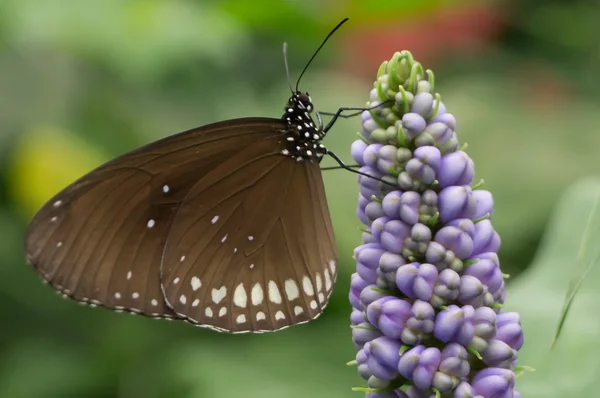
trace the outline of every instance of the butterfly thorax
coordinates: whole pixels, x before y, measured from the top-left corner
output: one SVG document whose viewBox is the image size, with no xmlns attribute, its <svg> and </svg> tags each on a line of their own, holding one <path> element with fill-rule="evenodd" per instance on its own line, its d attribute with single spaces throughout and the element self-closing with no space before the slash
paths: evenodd
<svg viewBox="0 0 600 398">
<path fill-rule="evenodd" d="M 282 149 L 282 154 L 289 156 L 298 161 L 319 159 L 328 152 L 321 142 L 325 134 L 320 128 L 316 126 L 312 118 L 311 114 L 314 109 L 311 99 L 307 93 L 296 92 L 289 99 L 282 119 L 288 127 L 285 134 L 286 142 L 286 149 Z"/>
</svg>

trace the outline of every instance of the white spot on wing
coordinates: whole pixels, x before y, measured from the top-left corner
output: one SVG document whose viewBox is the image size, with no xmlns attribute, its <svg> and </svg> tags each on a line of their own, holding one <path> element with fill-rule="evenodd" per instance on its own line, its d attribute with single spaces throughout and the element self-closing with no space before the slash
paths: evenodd
<svg viewBox="0 0 600 398">
<path fill-rule="evenodd" d="M 303 281 L 303 289 L 306 295 L 311 296 L 315 295 L 314 294 L 314 290 L 313 285 L 309 277 L 308 276 L 304 276 Z"/>
<path fill-rule="evenodd" d="M 217 223 L 218 219 L 219 221 L 219 216 L 218 215 L 214 216 L 211 220 L 212 225 L 213 224 Z"/>
<path fill-rule="evenodd" d="M 164 193 L 168 193 L 170 189 L 171 188 L 167 185 L 164 185 L 163 188 L 162 187 Z"/>
<path fill-rule="evenodd" d="M 196 307 L 198 306 L 200 301 L 199 299 L 195 299 L 192 303 L 192 307 Z M 211 312 L 212 314 L 212 309 Z"/>
<path fill-rule="evenodd" d="M 153 306 L 157 306 L 158 305 L 158 301 L 156 299 L 152 299 L 151 301 L 151 305 Z"/>
<path fill-rule="evenodd" d="M 234 292 L 234 296 L 233 300 L 235 305 L 242 308 L 245 308 L 247 304 L 247 296 L 243 283 L 240 283 L 236 288 Z"/>
<path fill-rule="evenodd" d="M 185 295 L 181 295 L 179 300 L 181 304 L 186 304 L 187 300 L 187 299 Z"/>
<path fill-rule="evenodd" d="M 62 204 L 62 201 L 60 200 L 58 200 L 53 203 L 53 207 L 57 208 L 58 207 Z"/>
<path fill-rule="evenodd" d="M 317 273 L 316 276 L 316 283 L 317 291 L 320 292 L 322 291 L 322 281 L 321 277 L 319 273 Z"/>
<path fill-rule="evenodd" d="M 277 284 L 273 281 L 271 279 L 268 284 L 268 292 L 269 300 L 274 303 L 277 304 L 281 304 L 282 300 Z"/>
<path fill-rule="evenodd" d="M 285 316 L 283 312 L 281 311 L 277 311 L 275 315 L 275 319 L 278 320 L 284 320 L 285 318 Z"/>
<path fill-rule="evenodd" d="M 221 243 L 223 243 L 227 240 L 228 234 L 227 234 L 221 239 Z"/>
<path fill-rule="evenodd" d="M 252 304 L 256 306 L 262 304 L 264 297 L 262 286 L 261 287 L 260 283 L 256 283 L 252 288 L 251 295 Z"/>
<path fill-rule="evenodd" d="M 139 293 L 137 292 L 133 292 L 132 294 L 132 298 L 135 299 L 139 298 Z"/>
<path fill-rule="evenodd" d="M 304 311 L 303 307 L 297 306 L 294 308 L 294 312 L 296 316 L 297 316 L 303 313 Z"/>
<path fill-rule="evenodd" d="M 148 228 L 152 228 L 155 224 L 155 220 L 154 219 L 150 219 L 149 221 L 148 219 L 147 226 Z"/>
<path fill-rule="evenodd" d="M 330 260 L 328 263 L 330 271 L 331 271 L 332 276 L 336 275 L 335 274 L 336 268 L 336 262 L 334 260 Z"/>
<path fill-rule="evenodd" d="M 324 271 L 325 283 L 326 290 L 328 291 L 331 289 L 332 285 L 332 283 L 329 272 L 326 268 Z"/>
<path fill-rule="evenodd" d="M 298 287 L 296 283 L 293 279 L 289 279 L 285 281 L 285 289 L 286 295 L 288 300 L 291 301 L 299 297 L 299 291 Z"/>
<path fill-rule="evenodd" d="M 312 300 L 310 304 L 310 306 L 312 309 L 316 309 L 317 307 L 317 302 L 314 300 Z"/>
<path fill-rule="evenodd" d="M 215 304 L 217 304 L 226 296 L 227 290 L 225 286 L 220 287 L 222 288 L 218 289 L 213 288 L 211 293 L 212 299 Z"/>
<path fill-rule="evenodd" d="M 246 321 L 246 316 L 243 314 L 239 315 L 236 319 L 236 323 L 241 324 L 241 323 L 245 323 Z"/>
<path fill-rule="evenodd" d="M 256 320 L 258 321 L 266 319 L 266 317 L 264 313 L 265 312 L 260 311 L 258 312 L 257 312 L 256 316 Z"/>
<path fill-rule="evenodd" d="M 211 317 L 213 316 L 213 312 L 212 309 L 207 307 L 205 310 L 205 316 L 207 317 Z"/>
<path fill-rule="evenodd" d="M 185 259 L 185 255 L 183 255 L 182 257 L 181 255 L 180 262 L 183 262 Z"/>
<path fill-rule="evenodd" d="M 199 278 L 195 276 L 191 278 L 191 282 L 190 283 L 193 290 L 193 291 L 197 291 L 201 286 L 202 284 Z"/>
<path fill-rule="evenodd" d="M 62 247 L 63 243 L 62 241 L 59 241 L 56 246 L 57 247 Z"/>
<path fill-rule="evenodd" d="M 180 280 L 180 279 L 181 278 L 177 277 L 173 280 L 173 284 L 178 284 Z"/>
<path fill-rule="evenodd" d="M 126 277 L 127 280 L 130 280 L 132 276 L 132 271 L 128 271 Z"/>
<path fill-rule="evenodd" d="M 57 220 L 57 216 L 54 216 L 51 218 L 51 222 L 55 222 Z"/>
<path fill-rule="evenodd" d="M 227 308 L 225 307 L 221 307 L 219 311 L 219 317 L 221 317 L 225 316 L 227 312 Z"/>
<path fill-rule="evenodd" d="M 114 295 L 115 299 L 119 299 L 121 298 L 121 294 L 118 292 L 117 291 Z"/>
<path fill-rule="evenodd" d="M 252 269 L 254 268 L 255 264 L 251 263 L 253 264 L 250 264 L 249 268 Z"/>
<path fill-rule="evenodd" d="M 322 303 L 324 302 L 325 298 L 323 294 L 324 293 L 319 293 L 318 296 L 319 302 Z"/>
<path fill-rule="evenodd" d="M 248 240 L 251 241 L 255 240 L 254 239 L 254 237 L 252 236 L 248 236 Z"/>
</svg>

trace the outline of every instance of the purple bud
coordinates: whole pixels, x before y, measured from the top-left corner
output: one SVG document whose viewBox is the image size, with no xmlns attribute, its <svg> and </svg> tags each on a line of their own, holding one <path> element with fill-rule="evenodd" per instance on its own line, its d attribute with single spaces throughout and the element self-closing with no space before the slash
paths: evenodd
<svg viewBox="0 0 600 398">
<path fill-rule="evenodd" d="M 350 289 L 349 298 L 351 304 L 355 309 L 360 310 L 364 309 L 363 308 L 360 300 L 360 296 L 363 289 L 369 284 L 361 278 L 356 272 L 351 275 L 351 285 Z"/>
<path fill-rule="evenodd" d="M 364 244 L 369 243 L 378 243 L 370 232 L 362 232 L 361 237 L 362 237 L 362 241 Z"/>
<path fill-rule="evenodd" d="M 365 213 L 364 209 L 362 209 L 359 207 L 358 206 L 357 212 L 358 213 L 356 213 L 359 220 L 365 225 L 370 225 L 370 222 Z"/>
<path fill-rule="evenodd" d="M 390 170 L 396 170 L 396 153 L 398 148 L 394 146 L 390 145 L 386 145 L 381 147 L 378 153 L 378 158 L 376 166 L 379 171 L 384 174 L 390 174 Z"/>
<path fill-rule="evenodd" d="M 457 343 L 449 343 L 442 351 L 442 359 L 439 368 L 440 371 L 448 375 L 460 378 L 467 377 L 470 371 L 469 356 L 466 348 Z"/>
<path fill-rule="evenodd" d="M 498 252 L 500 245 L 500 238 L 489 220 L 483 220 L 475 224 L 475 234 L 473 254 L 471 255 L 475 256 L 480 253 L 493 252 Z"/>
<path fill-rule="evenodd" d="M 457 151 L 443 156 L 438 168 L 435 169 L 440 188 L 445 188 L 451 186 L 471 185 L 474 174 L 474 166 L 473 162 L 465 152 L 461 151 Z"/>
<path fill-rule="evenodd" d="M 396 283 L 400 291 L 410 298 L 417 298 L 424 301 L 429 301 L 432 295 L 434 286 L 438 276 L 438 271 L 436 267 L 431 264 L 425 263 L 421 264 L 416 262 L 410 264 L 404 265 L 399 268 L 396 275 Z"/>
<path fill-rule="evenodd" d="M 495 339 L 488 343 L 488 347 L 484 351 L 480 353 L 484 361 L 488 366 L 502 368 L 510 369 L 512 363 L 517 359 L 516 355 L 516 351 L 512 349 L 509 345 L 504 342 L 497 339 Z"/>
<path fill-rule="evenodd" d="M 440 150 L 435 147 L 431 146 L 418 147 L 414 152 L 414 158 L 408 161 L 405 168 L 408 173 L 414 178 L 418 179 L 425 184 L 432 184 L 436 178 L 436 171 L 439 167 L 441 158 Z"/>
<path fill-rule="evenodd" d="M 383 146 L 380 144 L 370 144 L 364 149 L 363 156 L 363 164 L 370 167 L 371 168 L 375 170 L 378 157 L 378 155 L 379 149 Z"/>
<path fill-rule="evenodd" d="M 369 369 L 368 364 L 369 359 L 370 355 L 370 342 L 367 342 L 364 347 L 357 352 L 356 359 L 358 366 L 358 373 L 363 379 L 368 380 L 372 375 Z"/>
<path fill-rule="evenodd" d="M 417 192 L 409 191 L 410 192 L 405 192 L 401 195 L 400 200 L 399 213 L 400 219 L 410 225 L 413 225 L 419 222 L 419 209 L 421 198 Z"/>
<path fill-rule="evenodd" d="M 385 225 L 389 220 L 390 222 L 390 218 L 386 217 L 380 217 L 372 222 L 371 224 L 371 228 L 370 229 L 373 236 L 376 241 L 380 241 L 381 237 L 381 233 L 383 232 Z"/>
<path fill-rule="evenodd" d="M 461 308 L 455 305 L 451 305 L 447 308 L 439 312 L 436 318 L 434 332 L 434 336 L 439 340 L 445 343 L 453 341 L 458 343 L 464 346 L 468 346 L 474 335 L 474 329 L 471 320 L 474 310 L 472 306 L 465 306 Z"/>
<path fill-rule="evenodd" d="M 474 239 L 476 235 L 476 227 L 472 220 L 464 218 L 462 219 L 456 219 L 449 222 L 446 226 L 452 226 L 460 229 L 466 233 L 472 239 Z"/>
<path fill-rule="evenodd" d="M 475 392 L 474 388 L 468 383 L 464 381 L 458 385 L 454 391 L 454 393 L 453 398 L 483 398 Z"/>
<path fill-rule="evenodd" d="M 375 285 L 369 285 L 363 289 L 360 295 L 360 300 L 363 308 L 368 309 L 369 305 L 376 301 L 380 299 L 389 299 L 393 298 L 383 293 L 373 289 L 377 288 Z"/>
<path fill-rule="evenodd" d="M 404 328 L 407 320 L 410 316 L 411 312 L 411 304 L 404 300 L 389 296 L 378 300 L 370 304 L 367 310 L 367 316 L 370 322 L 375 326 L 380 329 L 385 336 L 396 339 L 399 339 Z"/>
<path fill-rule="evenodd" d="M 358 196 L 358 207 L 363 210 L 364 210 L 369 203 L 371 203 L 371 199 L 370 198 L 366 198 L 360 194 Z"/>
<path fill-rule="evenodd" d="M 427 302 L 419 300 L 416 300 L 412 306 L 410 316 L 406 321 L 406 326 L 403 331 L 400 339 L 404 344 L 414 346 L 419 344 L 433 332 L 435 316 L 435 311 L 431 305 Z"/>
<path fill-rule="evenodd" d="M 431 229 L 423 224 L 418 223 L 412 226 L 409 237 L 405 239 L 404 243 L 405 247 L 402 253 L 407 257 L 414 256 L 418 256 L 420 257 L 424 255 L 426 251 L 431 240 Z"/>
<path fill-rule="evenodd" d="M 474 327 L 474 338 L 469 347 L 481 351 L 487 349 L 489 342 L 495 338 L 496 334 L 496 320 L 497 316 L 493 309 L 486 307 L 481 307 L 476 309 L 472 319 L 472 323 Z"/>
<path fill-rule="evenodd" d="M 443 146 L 450 141 L 453 136 L 453 130 L 449 128 L 443 123 L 436 123 L 438 122 L 429 124 L 421 134 L 415 139 L 415 143 L 418 147 L 434 145 L 439 147 Z"/>
<path fill-rule="evenodd" d="M 374 248 L 366 248 L 362 250 L 356 254 L 357 266 L 357 272 L 360 277 L 365 281 L 371 284 L 376 283 L 377 275 L 376 271 L 379 265 L 379 261 L 385 250 L 382 248 L 372 247 Z"/>
<path fill-rule="evenodd" d="M 447 226 L 440 229 L 436 234 L 434 240 L 439 243 L 447 249 L 451 251 L 460 259 L 467 259 L 471 254 L 473 250 L 473 241 L 468 233 L 456 227 L 451 226 Z"/>
<path fill-rule="evenodd" d="M 444 269 L 449 268 L 458 272 L 462 271 L 463 265 L 461 260 L 457 258 L 453 251 L 448 250 L 438 242 L 432 241 L 434 242 L 430 242 L 425 253 L 425 257 L 427 262 L 432 264 L 436 266 L 440 270 Z"/>
<path fill-rule="evenodd" d="M 400 357 L 399 352 L 401 345 L 398 341 L 383 336 L 373 340 L 370 344 L 370 356 L 368 362 L 370 372 L 379 379 L 386 380 L 394 380 L 398 375 L 398 364 Z"/>
<path fill-rule="evenodd" d="M 368 322 L 363 322 L 357 325 L 358 327 L 352 328 L 352 339 L 357 349 L 361 349 L 367 343 L 372 341 L 377 338 L 382 336 L 382 333 L 378 330 L 374 330 L 370 328 L 374 327 Z"/>
<path fill-rule="evenodd" d="M 499 266 L 498 256 L 494 253 L 484 253 L 478 256 L 478 261 L 466 267 L 463 272 L 463 275 L 467 275 L 475 277 L 481 281 L 487 287 L 490 292 L 497 292 L 503 284 L 504 278 Z"/>
<path fill-rule="evenodd" d="M 413 139 L 426 128 L 426 120 L 421 115 L 417 113 L 412 113 L 410 112 L 403 115 L 402 120 L 402 125 L 405 137 L 409 141 Z"/>
<path fill-rule="evenodd" d="M 364 312 L 358 309 L 354 308 L 351 313 L 350 317 L 351 325 L 357 325 L 366 321 L 365 315 Z"/>
<path fill-rule="evenodd" d="M 441 354 L 439 349 L 433 347 L 427 348 L 423 346 L 417 346 L 412 349 L 404 353 L 400 358 L 398 365 L 398 370 L 401 375 L 412 381 L 415 386 L 420 389 L 428 389 L 432 386 L 433 379 L 440 363 L 441 359 Z"/>
<path fill-rule="evenodd" d="M 475 219 L 480 218 L 488 214 L 492 217 L 493 211 L 493 204 L 494 204 L 492 195 L 489 191 L 483 190 L 473 190 L 473 196 L 477 203 L 477 209 L 473 217 Z"/>
<path fill-rule="evenodd" d="M 497 330 L 496 337 L 497 339 L 506 343 L 514 350 L 518 350 L 522 347 L 524 340 L 522 328 L 520 322 L 520 314 L 513 312 L 506 313 L 498 313 L 496 322 Z"/>
<path fill-rule="evenodd" d="M 402 193 L 399 191 L 392 191 L 385 196 L 382 201 L 382 207 L 384 212 L 388 217 L 393 218 L 397 218 L 399 214 L 401 202 L 400 200 Z"/>
<path fill-rule="evenodd" d="M 380 275 L 389 283 L 395 284 L 397 271 L 400 267 L 406 264 L 405 258 L 398 254 L 386 252 L 380 257 L 379 267 Z"/>
<path fill-rule="evenodd" d="M 359 165 L 364 166 L 364 153 L 366 149 L 368 146 L 365 142 L 359 139 L 359 140 L 354 141 L 351 147 L 351 153 L 353 158 Z"/>
<path fill-rule="evenodd" d="M 439 206 L 440 220 L 444 223 L 460 218 L 472 218 L 476 210 L 476 201 L 472 194 L 472 190 L 470 186 L 465 185 L 463 186 L 451 186 L 443 189 L 438 195 L 439 201 Z"/>
<path fill-rule="evenodd" d="M 440 122 L 444 124 L 454 131 L 455 129 L 456 131 L 456 121 L 455 117 L 451 114 L 450 113 L 446 113 L 444 108 L 444 112 L 442 112 L 442 108 L 443 104 L 440 104 L 440 108 L 438 110 L 438 115 L 430 122 Z"/>
<path fill-rule="evenodd" d="M 373 221 L 377 219 L 378 218 L 385 216 L 385 214 L 382 208 L 382 204 L 377 201 L 372 201 L 366 205 L 365 210 L 365 214 L 369 220 Z"/>
<path fill-rule="evenodd" d="M 420 93 L 414 96 L 413 102 L 410 111 L 416 113 L 425 118 L 431 115 L 432 110 L 433 106 L 434 97 L 429 93 Z"/>
<path fill-rule="evenodd" d="M 414 386 L 411 386 L 406 390 L 407 398 L 437 398 L 435 393 L 427 392 L 430 390 L 421 390 Z"/>
<path fill-rule="evenodd" d="M 367 166 L 362 166 L 358 171 L 362 173 L 368 175 L 358 175 L 360 193 L 366 198 L 370 198 L 373 196 L 378 197 L 381 193 L 381 183 L 377 180 L 366 176 L 372 176 L 372 177 L 381 178 L 382 174 L 377 170 L 371 167 Z"/>
<path fill-rule="evenodd" d="M 404 240 L 409 236 L 410 232 L 410 227 L 406 224 L 401 221 L 397 220 L 391 220 L 385 224 L 383 232 L 381 234 L 381 245 L 387 250 L 393 253 L 401 254 L 404 245 Z"/>
<path fill-rule="evenodd" d="M 434 287 L 433 294 L 431 301 L 432 305 L 439 307 L 457 299 L 459 295 L 460 281 L 460 276 L 456 271 L 449 269 L 445 269 L 439 273 L 439 276 Z"/>
<path fill-rule="evenodd" d="M 480 301 L 484 295 L 488 292 L 486 287 L 482 284 L 480 280 L 472 276 L 466 275 L 462 275 L 459 292 L 459 297 L 458 299 L 461 303 L 473 305 L 475 307 L 481 306 Z"/>
<path fill-rule="evenodd" d="M 504 398 L 514 398 L 513 392 L 515 381 L 515 375 L 511 370 L 498 368 L 486 368 L 476 374 L 472 380 L 472 384 L 475 392 L 483 397 Z"/>
</svg>

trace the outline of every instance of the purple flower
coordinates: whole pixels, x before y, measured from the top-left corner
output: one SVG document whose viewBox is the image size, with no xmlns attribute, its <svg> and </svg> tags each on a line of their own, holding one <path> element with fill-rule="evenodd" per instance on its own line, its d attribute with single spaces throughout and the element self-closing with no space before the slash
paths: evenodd
<svg viewBox="0 0 600 398">
<path fill-rule="evenodd" d="M 364 244 L 355 249 L 356 273 L 352 275 L 349 299 L 353 309 L 350 318 L 359 374 L 366 380 L 370 390 L 366 396 L 372 398 L 431 398 L 435 397 L 472 398 L 520 398 L 514 387 L 517 354 L 524 341 L 519 315 L 500 310 L 505 297 L 504 280 L 498 257 L 500 238 L 491 221 L 494 201 L 491 192 L 473 187 L 474 162 L 461 148 L 456 131 L 456 120 L 433 90 L 433 82 L 408 52 L 399 52 L 380 68 L 375 85 L 369 96 L 370 106 L 383 105 L 361 114 L 363 140 L 356 141 L 351 148 L 352 157 L 361 166 L 360 171 L 388 182 L 360 175 L 357 217 L 368 227 L 361 237 Z"/>
</svg>

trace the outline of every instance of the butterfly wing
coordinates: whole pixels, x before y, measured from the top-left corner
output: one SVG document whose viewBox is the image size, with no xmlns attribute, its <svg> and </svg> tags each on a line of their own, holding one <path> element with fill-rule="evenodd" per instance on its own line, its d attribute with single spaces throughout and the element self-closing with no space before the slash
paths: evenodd
<svg viewBox="0 0 600 398">
<path fill-rule="evenodd" d="M 164 301 L 160 283 L 160 267 L 164 245 L 176 212 L 198 181 L 228 159 L 269 137 L 281 135 L 285 126 L 277 119 L 252 118 L 227 121 L 206 126 L 166 138 L 124 155 L 89 173 L 59 193 L 40 209 L 31 222 L 25 240 L 25 250 L 28 260 L 50 285 L 72 299 L 118 310 L 125 310 L 155 317 L 175 317 Z"/>
<path fill-rule="evenodd" d="M 280 155 L 281 147 L 276 141 L 282 138 L 273 137 L 250 147 L 217 167 L 202 177 L 189 193 L 175 214 L 167 239 L 162 266 L 162 281 L 165 298 L 169 305 L 177 314 L 193 323 L 223 331 L 240 332 L 273 331 L 316 318 L 326 305 L 337 275 L 335 242 L 320 169 L 316 161 L 296 161 L 292 158 Z"/>
</svg>

